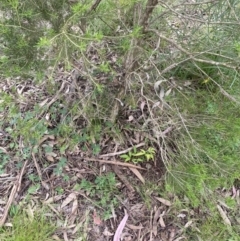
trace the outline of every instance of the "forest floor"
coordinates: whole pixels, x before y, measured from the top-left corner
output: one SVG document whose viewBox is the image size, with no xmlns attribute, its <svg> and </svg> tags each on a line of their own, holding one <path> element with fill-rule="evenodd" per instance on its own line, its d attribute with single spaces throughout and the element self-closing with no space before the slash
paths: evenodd
<svg viewBox="0 0 240 241">
<path fill-rule="evenodd" d="M 166 167 L 162 157 L 163 151 L 153 133 L 142 131 L 142 125 L 150 114 L 144 100 L 140 99 L 138 104 L 134 110 L 123 106 L 116 125 L 96 120 L 88 130 L 86 120 L 63 110 L 66 103 L 61 100 L 67 96 L 70 87 L 64 77 L 57 79 L 56 83 L 57 89 L 52 96 L 46 95 L 45 85 L 35 85 L 30 81 L 22 84 L 21 80 L 14 80 L 8 79 L 1 82 L 1 91 L 10 93 L 17 102 L 22 113 L 12 113 L 11 122 L 5 122 L 4 127 L 1 131 L 1 156 L 0 191 L 1 195 L 0 204 L 1 223 L 11 227 L 11 220 L 17 210 L 23 210 L 30 216 L 34 217 L 34 213 L 44 208 L 48 218 L 56 225 L 56 231 L 46 240 L 82 240 L 97 241 L 116 240 L 133 241 L 157 241 L 202 240 L 198 223 L 207 223 L 209 218 L 208 206 L 191 207 L 188 198 L 166 190 Z M 231 226 L 236 213 L 225 203 L 221 199 L 235 199 L 239 206 L 240 200 L 238 183 L 229 190 L 223 189 L 216 190 L 219 201 L 216 205 L 221 218 L 219 219 L 227 228 Z M 31 138 L 41 133 L 38 143 L 31 147 L 25 146 L 22 140 L 23 136 Z M 76 120 L 74 128 L 75 135 L 69 135 L 67 117 Z M 166 139 L 175 131 L 173 127 L 167 127 L 162 134 Z M 38 114 L 37 122 L 32 124 L 31 110 Z M 42 107 L 47 107 L 43 113 L 36 109 L 36 102 Z M 14 129 L 16 123 L 21 121 L 25 122 L 22 128 Z M 206 240 L 217 240 L 220 230 Z M 78 145 L 71 146 L 71 138 L 78 138 Z M 56 126 L 67 121 L 61 129 Z M 13 91 L 13 86 L 17 86 L 17 91 Z M 12 137 L 16 130 L 16 139 Z M 59 71 L 58 76 L 64 73 Z M 119 231 L 119 227 L 124 229 Z"/>
</svg>

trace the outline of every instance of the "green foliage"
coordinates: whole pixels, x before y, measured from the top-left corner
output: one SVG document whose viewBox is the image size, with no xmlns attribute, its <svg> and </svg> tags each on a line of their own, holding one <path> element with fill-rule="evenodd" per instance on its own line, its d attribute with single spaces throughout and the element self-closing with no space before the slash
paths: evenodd
<svg viewBox="0 0 240 241">
<path fill-rule="evenodd" d="M 201 206 L 203 200 L 208 199 L 210 194 L 214 198 L 211 193 L 218 188 L 231 188 L 234 183 L 239 177 L 239 166 L 237 161 L 240 153 L 240 120 L 238 111 L 239 107 L 226 99 L 222 100 L 222 95 L 218 92 L 214 94 L 207 91 L 197 90 L 197 95 L 202 98 L 199 106 L 199 100 L 188 95 L 188 100 L 181 101 L 181 105 L 188 114 L 184 117 L 198 115 L 199 118 L 189 120 L 189 125 L 194 127 L 188 127 L 188 133 L 183 133 L 184 142 L 178 142 L 178 163 L 172 163 L 169 167 L 170 172 L 167 179 L 168 183 L 174 187 L 175 192 L 183 192 L 190 200 L 191 204 L 195 207 Z"/>
<path fill-rule="evenodd" d="M 152 193 L 159 193 L 161 196 L 163 190 L 157 183 L 150 181 L 145 181 L 147 182 L 138 186 L 136 186 L 136 189 L 142 200 L 145 204 L 150 211 L 152 207 Z"/>
<path fill-rule="evenodd" d="M 231 227 L 226 226 L 223 222 L 219 215 L 215 215 L 205 222 L 200 225 L 198 227 L 201 233 L 201 237 L 203 240 L 207 240 L 210 236 L 215 240 L 226 241 L 224 240 L 231 241 L 237 241 L 239 238 L 239 230 L 236 229 Z"/>
<path fill-rule="evenodd" d="M 3 174 L 5 169 L 4 169 L 6 164 L 7 164 L 10 159 L 10 158 L 9 154 L 8 154 L 4 152 L 0 149 L 0 174 Z"/>
<path fill-rule="evenodd" d="M 120 157 L 126 162 L 131 162 L 136 163 L 134 164 L 140 163 L 154 159 L 155 153 L 155 149 L 151 147 L 150 147 L 146 150 L 142 149 L 138 151 L 136 148 L 133 148 L 133 151 L 130 151 L 126 154 L 121 155 Z"/>
<path fill-rule="evenodd" d="M 24 112 L 26 113 L 21 113 L 20 109 L 16 102 L 11 95 L 3 94 L 3 97 L 1 102 L 0 103 L 0 109 L 4 110 L 4 111 L 6 118 L 3 119 L 3 124 L 7 123 L 7 126 L 6 131 L 12 138 L 14 142 L 18 142 L 17 141 L 20 135 L 24 140 L 24 142 L 32 145 L 36 145 L 43 136 L 47 132 L 47 128 L 46 123 L 44 119 L 40 119 L 38 118 L 39 110 L 36 105 L 35 109 Z"/>
<path fill-rule="evenodd" d="M 61 157 L 57 164 L 57 166 L 54 170 L 54 173 L 59 176 L 60 175 L 62 174 L 64 166 L 65 168 L 67 161 L 68 160 L 64 157 Z"/>
<path fill-rule="evenodd" d="M 130 99 L 120 114 L 125 114 L 133 106 L 138 108 L 139 96 L 147 102 L 148 110 L 142 110 L 142 117 L 149 121 L 149 125 L 166 124 L 166 117 L 173 127 L 174 137 L 170 141 L 172 132 L 161 140 L 164 145 L 169 141 L 174 152 L 166 152 L 167 160 L 163 160 L 168 170 L 166 187 L 185 197 L 193 207 L 200 207 L 218 187 L 230 188 L 239 177 L 240 125 L 239 106 L 235 106 L 228 99 L 239 100 L 239 54 L 240 50 L 239 32 L 235 30 L 239 23 L 235 18 L 239 15 L 240 9 L 238 1 L 216 1 L 205 4 L 180 5 L 176 8 L 176 1 L 169 1 L 168 5 L 159 1 L 152 14 L 149 14 L 146 0 L 137 0 L 103 1 L 92 11 L 93 4 L 97 1 L 76 2 L 65 0 L 2 0 L 0 4 L 1 8 L 0 31 L 0 75 L 6 77 L 20 76 L 31 77 L 32 85 L 38 81 L 45 86 L 40 94 L 47 95 L 48 99 L 53 98 L 59 87 L 54 80 L 56 68 L 60 63 L 65 72 L 77 67 L 87 80 L 93 85 L 93 89 L 87 97 L 81 95 L 81 87 L 77 80 L 67 80 L 68 91 L 64 90 L 57 101 L 47 109 L 38 105 L 39 99 L 30 100 L 18 94 L 15 85 L 24 84 L 25 80 L 20 78 L 9 84 L 12 80 L 6 80 L 9 89 L 5 89 L 5 83 L 1 83 L 0 98 L 1 126 L 8 134 L 10 150 L 23 160 L 31 159 L 31 147 L 36 145 L 47 134 L 54 135 L 58 144 L 56 148 L 62 156 L 53 172 L 57 175 L 63 175 L 64 180 L 68 180 L 68 176 L 62 174 L 67 161 L 64 157 L 66 151 L 77 146 L 83 151 L 90 151 L 94 155 L 100 154 L 102 138 L 106 136 L 121 138 L 122 129 L 115 125 L 115 120 L 107 122 L 111 117 L 112 109 L 121 89 L 125 90 L 124 100 Z M 109 205 L 115 205 L 116 181 L 113 174 L 98 177 L 91 182 L 84 179 L 79 186 L 91 197 L 98 199 L 97 204 L 109 211 Z M 166 79 L 167 89 L 171 88 L 173 94 L 167 97 L 168 109 L 164 107 L 159 116 L 155 116 L 155 112 L 158 107 L 152 108 L 150 103 L 159 103 L 159 98 L 154 94 L 153 87 L 160 77 Z M 158 150 L 150 147 L 146 150 L 134 150 L 120 157 L 127 162 L 140 163 L 153 160 Z M 227 232 L 219 223 L 219 217 L 214 218 L 201 227 L 204 239 L 221 229 Z M 0 151 L 0 173 L 4 171 L 4 167 L 11 159 L 9 154 Z M 33 195 L 39 188 L 37 177 L 29 176 L 33 184 L 27 192 Z M 235 240 L 237 236 L 219 234 L 216 240 Z M 151 202 L 143 188 L 139 193 L 149 206 Z M 52 153 L 52 147 L 47 146 L 44 153 Z M 20 139 L 24 146 L 20 151 L 18 145 Z M 229 206 L 234 207 L 230 199 L 225 201 Z M 181 23 L 170 23 L 180 19 L 176 16 L 181 16 Z M 16 167 L 21 168 L 23 162 L 18 162 Z M 73 104 L 67 97 L 73 95 Z M 44 71 L 53 67 L 50 74 Z M 50 121 L 46 120 L 45 114 L 49 115 Z M 137 66 L 128 71 L 131 65 Z"/>
<path fill-rule="evenodd" d="M 13 213 L 12 222 L 13 227 L 6 227 L 0 229 L 0 239 L 3 241 L 43 241 L 41 240 L 49 241 L 53 239 L 51 237 L 55 230 L 56 229 L 52 223 L 45 217 L 43 213 L 34 213 L 33 217 L 28 216 L 26 212 L 20 211 L 18 211 Z"/>
<path fill-rule="evenodd" d="M 105 220 L 111 217 L 111 209 L 108 209 L 112 206 L 116 206 L 118 202 L 115 196 L 118 192 L 116 186 L 116 181 L 115 176 L 113 173 L 109 173 L 101 176 L 97 176 L 95 180 L 91 182 L 85 179 L 82 180 L 81 183 L 76 186 L 75 185 L 75 189 L 79 188 L 85 191 L 89 196 L 95 200 L 97 200 L 96 203 L 99 206 L 104 209 L 104 213 L 103 215 Z"/>
<path fill-rule="evenodd" d="M 189 216 L 187 215 L 190 221 L 192 221 L 192 216 L 190 216 L 190 213 L 192 214 L 195 213 L 194 216 L 199 212 L 199 218 L 195 224 L 188 228 L 183 231 L 185 236 L 187 236 L 189 240 L 219 240 L 223 241 L 228 240 L 237 240 L 240 232 L 239 226 L 235 224 L 238 216 L 238 207 L 234 205 L 232 206 L 228 206 L 225 210 L 230 221 L 232 225 L 230 226 L 225 223 L 218 210 L 217 205 L 221 205 L 220 203 L 226 203 L 222 206 L 226 206 L 227 200 L 229 198 L 222 199 L 220 192 L 217 191 L 210 194 L 212 195 L 207 197 L 209 198 L 201 201 L 201 205 L 197 209 L 192 207 L 192 202 L 186 197 L 179 196 L 174 199 L 174 203 L 172 205 L 172 209 L 176 211 L 181 210 L 189 214 Z M 237 202 L 230 197 L 229 197 L 231 203 Z M 218 202 L 216 202 L 215 198 L 218 198 Z M 177 219 L 176 217 L 176 222 L 178 222 Z"/>
</svg>

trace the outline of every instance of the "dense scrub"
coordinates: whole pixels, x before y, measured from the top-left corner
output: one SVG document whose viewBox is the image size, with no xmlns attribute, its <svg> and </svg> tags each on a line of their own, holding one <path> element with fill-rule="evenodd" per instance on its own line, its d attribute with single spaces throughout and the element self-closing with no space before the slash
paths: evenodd
<svg viewBox="0 0 240 241">
<path fill-rule="evenodd" d="M 51 161 L 56 157 L 51 153 L 57 153 L 58 164 L 54 170 L 54 174 L 68 178 L 63 172 L 69 153 L 83 153 L 95 156 L 106 153 L 106 146 L 119 145 L 126 148 L 144 141 L 148 147 L 155 150 L 155 166 L 164 166 L 165 172 L 161 179 L 164 184 L 164 192 L 173 194 L 188 208 L 200 208 L 205 213 L 210 210 L 213 214 L 212 218 L 198 222 L 203 239 L 219 229 L 218 220 L 220 216 L 216 207 L 220 190 L 239 189 L 240 118 L 239 113 L 239 55 L 240 51 L 239 32 L 239 20 L 240 6 L 238 1 L 159 1 L 153 0 L 111 1 L 27 0 L 3 0 L 0 4 L 1 9 L 0 32 L 0 72 L 1 76 L 0 91 L 0 127 L 4 137 L 0 142 L 6 150 L 1 152 L 0 170 L 3 174 L 13 156 L 27 161 L 33 154 L 45 155 L 46 159 Z M 231 231 L 218 234 L 218 240 L 235 240 L 239 231 L 234 227 Z M 56 138 L 57 145 L 40 147 L 47 135 Z M 138 152 L 128 153 L 127 157 L 148 155 L 147 148 Z M 97 183 L 92 184 L 86 181 L 91 190 L 98 190 Z M 237 223 L 234 211 L 230 215 L 233 224 Z M 231 197 L 222 195 L 224 202 L 230 202 Z M 240 204 L 234 198 L 233 210 Z M 210 230 L 206 230 L 206 222 L 211 223 Z M 192 230 L 188 237 L 194 236 L 196 230 Z M 22 167 L 23 163 L 12 163 Z"/>
</svg>

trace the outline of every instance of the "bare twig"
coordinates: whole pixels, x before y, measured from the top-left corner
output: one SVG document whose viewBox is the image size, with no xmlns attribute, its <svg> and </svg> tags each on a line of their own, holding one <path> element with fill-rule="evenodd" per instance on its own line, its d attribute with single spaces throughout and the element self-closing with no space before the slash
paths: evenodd
<svg viewBox="0 0 240 241">
<path fill-rule="evenodd" d="M 132 149 L 141 147 L 145 145 L 145 143 L 143 142 L 141 143 L 140 143 L 133 147 L 128 148 L 122 151 L 112 153 L 104 154 L 100 155 L 99 157 L 101 158 L 106 157 L 110 157 L 120 155 L 126 153 L 127 153 L 132 150 Z"/>
<path fill-rule="evenodd" d="M 237 66 L 230 65 L 226 63 L 220 62 L 209 60 L 202 59 L 200 58 L 196 58 L 193 54 L 189 52 L 181 46 L 178 44 L 172 39 L 168 38 L 160 33 L 154 29 L 149 29 L 149 31 L 153 32 L 161 38 L 175 46 L 178 49 L 184 53 L 188 56 L 189 56 L 189 60 L 191 60 L 202 63 L 206 63 L 211 65 L 227 67 L 227 68 L 236 70 L 237 68 Z M 201 54 L 199 53 L 195 54 L 197 55 Z M 204 53 L 203 51 L 202 55 Z"/>
<path fill-rule="evenodd" d="M 102 0 L 96 0 L 95 2 L 90 9 L 89 13 L 96 10 L 96 9 L 99 5 L 101 1 Z"/>
<path fill-rule="evenodd" d="M 84 158 L 84 160 L 89 161 L 91 161 L 103 163 L 107 164 L 116 165 L 122 166 L 135 168 L 145 170 L 147 169 L 128 163 L 124 163 L 119 161 L 110 161 L 102 160 L 94 158 Z"/>
<path fill-rule="evenodd" d="M 66 81 L 63 81 L 60 88 L 53 98 L 47 103 L 44 109 L 40 114 L 41 117 L 48 109 L 49 109 L 51 105 L 57 101 L 60 97 L 60 95 L 63 91 L 66 85 Z"/>
<path fill-rule="evenodd" d="M 112 167 L 114 172 L 115 172 L 118 177 L 124 184 L 129 190 L 129 191 L 133 193 L 134 192 L 135 192 L 134 188 L 133 187 L 127 179 L 122 173 L 116 165 L 112 165 L 114 166 Z"/>
<path fill-rule="evenodd" d="M 195 63 L 195 66 L 206 76 L 219 88 L 221 93 L 230 100 L 234 102 L 239 105 L 240 103 L 240 102 L 235 99 L 234 97 L 227 93 L 228 92 L 224 90 L 220 84 L 219 84 L 212 78 L 202 69 Z"/>
<path fill-rule="evenodd" d="M 143 31 L 144 33 L 146 29 L 147 29 L 149 17 L 150 17 L 154 9 L 158 3 L 158 0 L 148 0 L 145 11 L 142 18 L 141 25 L 143 27 Z"/>
<path fill-rule="evenodd" d="M 14 199 L 16 193 L 20 191 L 19 190 L 21 186 L 22 178 L 25 171 L 26 167 L 28 163 L 28 160 L 26 160 L 22 168 L 18 178 L 17 179 L 17 180 L 13 186 L 6 206 L 5 209 L 4 213 L 0 221 L 0 226 L 1 228 L 4 224 L 7 218 L 9 210 Z"/>
<path fill-rule="evenodd" d="M 42 174 L 35 155 L 34 150 L 38 149 L 38 148 L 41 144 L 42 143 L 49 138 L 52 139 L 52 136 L 48 135 L 47 135 L 43 137 L 36 146 L 35 145 L 32 152 L 32 156 L 34 163 L 35 166 L 39 177 L 42 184 L 45 189 L 48 190 L 49 188 L 47 184 L 42 179 Z"/>
</svg>

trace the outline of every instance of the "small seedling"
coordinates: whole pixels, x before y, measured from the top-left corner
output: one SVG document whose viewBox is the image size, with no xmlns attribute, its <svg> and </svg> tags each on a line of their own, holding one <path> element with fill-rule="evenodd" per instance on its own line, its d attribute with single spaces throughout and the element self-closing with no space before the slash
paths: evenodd
<svg viewBox="0 0 240 241">
<path fill-rule="evenodd" d="M 126 154 L 121 155 L 120 157 L 126 162 L 131 162 L 135 163 L 135 164 L 144 162 L 145 161 L 149 161 L 153 159 L 154 159 L 155 153 L 155 149 L 152 147 L 150 147 L 146 150 L 142 149 L 139 151 L 138 152 L 136 148 L 133 149 L 133 151 L 130 151 Z"/>
</svg>

